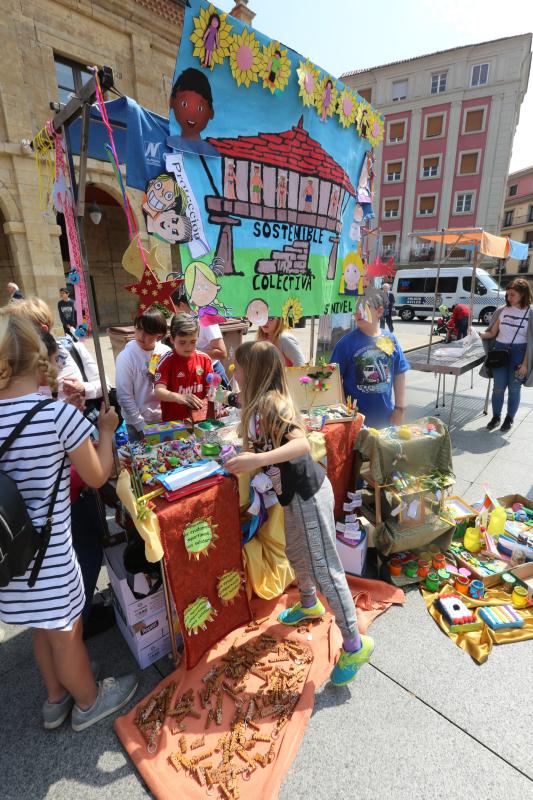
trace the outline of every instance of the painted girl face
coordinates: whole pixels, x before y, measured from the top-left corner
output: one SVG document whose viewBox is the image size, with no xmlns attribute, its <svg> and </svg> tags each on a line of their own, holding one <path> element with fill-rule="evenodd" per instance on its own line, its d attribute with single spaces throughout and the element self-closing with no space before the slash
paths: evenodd
<svg viewBox="0 0 533 800">
<path fill-rule="evenodd" d="M 346 267 L 344 275 L 346 289 L 351 291 L 357 289 L 361 276 L 361 274 L 356 264 L 354 263 L 349 263 Z"/>
<path fill-rule="evenodd" d="M 200 135 L 214 115 L 211 105 L 202 95 L 193 90 L 181 90 L 176 92 L 175 96 L 171 98 L 170 105 L 174 113 L 176 120 L 180 126 L 183 138 L 195 139 L 199 139 Z"/>
<path fill-rule="evenodd" d="M 210 22 L 210 27 L 216 29 L 219 27 L 220 23 L 218 16 L 219 15 L 213 15 L 213 16 Z"/>
<path fill-rule="evenodd" d="M 198 270 L 197 269 L 196 276 L 191 295 L 191 301 L 200 308 L 211 304 L 215 299 L 221 287 L 218 285 L 213 283 Z"/>
<path fill-rule="evenodd" d="M 153 215 L 172 208 L 175 202 L 174 183 L 172 179 L 167 179 L 163 180 L 158 177 L 149 182 L 147 189 L 147 197 L 146 204 L 150 213 Z"/>
</svg>

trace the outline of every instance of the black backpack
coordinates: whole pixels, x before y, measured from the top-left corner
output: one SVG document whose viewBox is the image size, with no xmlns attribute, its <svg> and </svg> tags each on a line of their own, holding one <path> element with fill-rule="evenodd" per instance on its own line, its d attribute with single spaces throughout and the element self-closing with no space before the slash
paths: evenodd
<svg viewBox="0 0 533 800">
<path fill-rule="evenodd" d="M 58 493 L 66 456 L 64 456 L 54 485 L 48 510 L 46 522 L 38 532 L 30 518 L 24 501 L 15 481 L 0 469 L 0 587 L 6 587 L 12 578 L 24 575 L 35 556 L 35 561 L 28 583 L 30 587 L 34 586 L 44 559 L 51 535 L 53 510 Z M 0 461 L 26 425 L 37 412 L 54 401 L 47 399 L 39 402 L 26 413 L 0 447 Z"/>
</svg>

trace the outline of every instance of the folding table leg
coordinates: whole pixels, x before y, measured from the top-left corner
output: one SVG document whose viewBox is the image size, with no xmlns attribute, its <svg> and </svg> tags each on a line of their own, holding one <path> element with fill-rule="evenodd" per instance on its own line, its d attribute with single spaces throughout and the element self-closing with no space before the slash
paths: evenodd
<svg viewBox="0 0 533 800">
<path fill-rule="evenodd" d="M 441 373 L 439 373 L 438 376 L 438 385 L 437 389 L 436 406 L 434 407 L 438 408 L 439 406 L 440 387 L 441 383 Z"/>
<path fill-rule="evenodd" d="M 455 378 L 454 385 L 451 402 L 450 413 L 448 427 L 450 427 L 451 423 L 456 393 L 458 379 L 458 375 L 456 375 Z"/>
</svg>

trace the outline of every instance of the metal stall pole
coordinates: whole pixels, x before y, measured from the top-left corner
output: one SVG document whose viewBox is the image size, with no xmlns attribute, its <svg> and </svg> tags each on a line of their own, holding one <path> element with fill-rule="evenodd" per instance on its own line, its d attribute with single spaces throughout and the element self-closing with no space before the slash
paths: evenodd
<svg viewBox="0 0 533 800">
<path fill-rule="evenodd" d="M 432 313 L 432 319 L 430 329 L 430 339 L 428 347 L 427 362 L 429 365 L 432 344 L 433 330 L 435 318 L 438 285 L 440 276 L 440 270 L 442 265 L 442 261 L 444 245 L 444 229 L 441 229 L 441 240 L 440 245 L 435 289 Z"/>
</svg>

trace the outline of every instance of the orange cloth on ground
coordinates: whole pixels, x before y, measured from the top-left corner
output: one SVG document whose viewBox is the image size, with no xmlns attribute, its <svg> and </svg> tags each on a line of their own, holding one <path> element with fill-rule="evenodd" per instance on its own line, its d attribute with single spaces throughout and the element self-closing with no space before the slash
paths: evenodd
<svg viewBox="0 0 533 800">
<path fill-rule="evenodd" d="M 185 644 L 187 666 L 194 666 L 203 655 L 228 633 L 252 618 L 244 585 L 232 604 L 224 606 L 217 594 L 217 580 L 228 570 L 238 570 L 244 575 L 242 551 L 242 540 L 236 482 L 231 478 L 224 478 L 221 482 L 201 491 L 182 498 L 176 503 L 170 504 L 157 500 L 157 515 L 164 552 L 165 565 Z M 183 541 L 184 530 L 189 524 L 206 517 L 211 519 L 218 537 L 206 555 L 200 555 L 199 559 L 189 556 Z M 214 609 L 218 612 L 213 621 L 207 622 L 205 631 L 200 628 L 197 634 L 188 635 L 184 624 L 183 615 L 185 608 L 201 596 L 206 596 Z"/>
<path fill-rule="evenodd" d="M 232 644 L 237 646 L 267 630 L 279 639 L 292 638 L 311 647 L 314 656 L 299 701 L 289 722 L 283 727 L 278 740 L 274 761 L 265 768 L 257 768 L 246 783 L 239 781 L 242 797 L 252 797 L 256 800 L 275 800 L 282 782 L 295 757 L 313 708 L 315 691 L 328 679 L 341 643 L 341 635 L 330 614 L 313 624 L 311 641 L 307 636 L 276 622 L 277 613 L 297 600 L 297 593 L 294 589 L 277 601 L 254 600 L 253 605 L 254 615 L 259 619 L 268 615 L 270 619 L 261 625 L 261 631 L 241 636 L 245 627 L 231 633 L 215 647 L 191 670 L 187 671 L 183 664 L 150 692 L 150 697 L 170 683 L 174 681 L 178 685 L 174 697 L 194 688 L 194 710 L 201 711 L 197 690 L 204 686 L 201 678 L 225 655 Z M 117 719 L 114 724 L 115 731 L 148 787 L 158 800 L 174 800 L 181 797 L 190 800 L 205 800 L 206 790 L 182 769 L 178 773 L 168 761 L 169 754 L 179 750 L 179 736 L 171 734 L 167 719 L 160 738 L 157 752 L 151 756 L 147 751 L 145 742 L 134 722 L 137 711 L 137 706 L 127 714 Z M 357 597 L 358 616 L 361 631 L 365 631 L 370 621 L 393 603 L 403 603 L 405 598 L 402 590 L 385 583 L 348 578 L 352 591 Z M 222 726 L 212 724 L 205 735 L 205 747 L 192 753 L 198 753 L 215 746 L 219 737 L 228 731 L 234 712 L 234 703 L 224 696 Z M 205 732 L 205 709 L 200 720 L 187 716 L 185 736 L 188 743 Z M 262 729 L 268 732 L 272 730 L 272 721 L 266 719 L 259 721 Z"/>
<path fill-rule="evenodd" d="M 364 419 L 361 414 L 357 414 L 352 423 L 334 423 L 326 425 L 323 432 L 325 436 L 327 457 L 327 473 L 333 488 L 335 503 L 335 519 L 341 518 L 343 511 L 343 504 L 347 499 L 347 492 L 354 489 L 353 483 L 354 473 L 354 444 L 361 429 Z"/>
<path fill-rule="evenodd" d="M 424 601 L 428 611 L 438 625 L 449 637 L 455 644 L 471 656 L 477 663 L 482 664 L 488 659 L 494 645 L 511 643 L 533 639 L 533 606 L 519 612 L 524 616 L 524 628 L 513 629 L 493 630 L 485 623 L 481 630 L 458 633 L 451 632 L 447 623 L 433 603 L 442 594 L 449 594 L 453 589 L 447 582 L 438 592 L 432 593 L 421 588 Z M 481 600 L 475 600 L 468 596 L 460 596 L 467 607 L 471 609 L 480 608 L 484 606 L 498 606 L 512 603 L 510 595 L 498 587 L 486 589 L 485 597 Z"/>
</svg>

